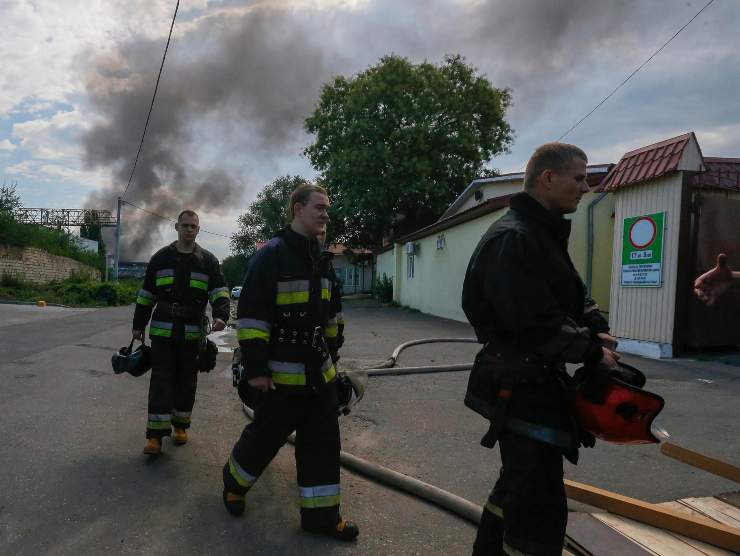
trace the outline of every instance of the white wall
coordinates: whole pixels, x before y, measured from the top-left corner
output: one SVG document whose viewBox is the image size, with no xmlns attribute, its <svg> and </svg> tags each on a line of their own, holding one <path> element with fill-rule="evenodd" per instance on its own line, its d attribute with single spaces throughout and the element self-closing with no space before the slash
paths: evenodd
<svg viewBox="0 0 740 556">
<path fill-rule="evenodd" d="M 408 278 L 408 257 L 400 244 L 396 248 L 400 261 L 400 274 L 396 279 L 398 285 L 396 302 L 429 314 L 461 321 L 467 321 L 461 307 L 462 285 L 469 260 L 479 240 L 490 226 L 494 222 L 508 211 L 508 206 L 500 210 L 470 221 L 417 241 L 419 245 L 419 254 L 414 256 L 414 278 Z M 437 237 L 444 234 L 445 244 L 444 249 L 437 249 Z"/>
<path fill-rule="evenodd" d="M 669 357 L 673 340 L 681 200 L 682 190 L 682 171 L 678 173 L 646 183 L 620 189 L 615 192 L 615 212 L 610 311 L 610 324 L 613 334 L 621 338 L 663 345 L 663 354 Z M 663 249 L 662 287 L 621 287 L 621 261 L 624 218 L 665 211 Z"/>
</svg>

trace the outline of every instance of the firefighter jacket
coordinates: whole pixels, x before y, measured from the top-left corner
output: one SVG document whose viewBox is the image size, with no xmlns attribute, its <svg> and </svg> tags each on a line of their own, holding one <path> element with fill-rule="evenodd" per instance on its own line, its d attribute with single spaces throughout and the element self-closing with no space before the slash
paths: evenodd
<svg viewBox="0 0 740 556">
<path fill-rule="evenodd" d="M 143 285 L 137 295 L 133 326 L 133 330 L 143 330 L 151 318 L 149 333 L 150 338 L 169 340 L 201 340 L 202 320 L 207 304 L 211 303 L 213 318 L 228 321 L 230 304 L 229 293 L 217 259 L 213 254 L 196 244 L 192 253 L 181 253 L 176 250 L 176 241 L 154 253 L 148 264 Z"/>
<path fill-rule="evenodd" d="M 518 193 L 512 197 L 509 211 L 489 228 L 474 251 L 467 270 L 462 293 L 462 307 L 475 332 L 479 342 L 485 345 L 477 361 L 486 361 L 490 370 L 471 372 L 466 400 L 482 400 L 484 404 L 494 403 L 496 395 L 496 375 L 509 374 L 508 379 L 523 380 L 512 395 L 508 414 L 562 429 L 572 429 L 567 402 L 568 390 L 551 377 L 557 375 L 565 379 L 563 362 L 594 364 L 602 358 L 602 343 L 596 334 L 609 331 L 608 325 L 593 301 L 586 298 L 586 289 L 569 256 L 567 249 L 571 221 L 546 209 L 527 193 Z"/>
<path fill-rule="evenodd" d="M 490 227 L 477 246 L 468 267 L 463 288 L 462 305 L 480 343 L 495 342 L 504 343 L 525 354 L 530 353 L 548 362 L 595 362 L 600 359 L 602 343 L 595 334 L 608 331 L 608 325 L 592 301 L 586 298 L 586 289 L 568 254 L 567 247 L 570 230 L 570 221 L 547 210 L 528 194 L 520 193 L 512 197 L 509 212 Z"/>
<path fill-rule="evenodd" d="M 334 381 L 336 375 L 337 345 L 341 315 L 339 284 L 333 271 L 330 257 L 321 253 L 317 239 L 300 235 L 289 227 L 280 232 L 255 254 L 249 263 L 237 309 L 237 334 L 241 350 L 244 373 L 241 384 L 259 376 L 270 376 L 277 389 L 288 392 L 302 393 L 319 390 L 325 385 Z"/>
</svg>

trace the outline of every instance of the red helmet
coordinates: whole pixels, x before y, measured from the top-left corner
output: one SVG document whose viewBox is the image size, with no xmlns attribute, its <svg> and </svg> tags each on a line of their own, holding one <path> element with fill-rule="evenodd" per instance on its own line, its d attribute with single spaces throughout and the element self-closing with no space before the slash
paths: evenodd
<svg viewBox="0 0 740 556">
<path fill-rule="evenodd" d="M 618 444 L 641 444 L 656 443 L 660 441 L 653 432 L 653 421 L 664 406 L 663 397 L 640 388 L 646 381 L 644 374 L 637 369 L 619 361 L 619 370 L 610 378 L 605 390 L 602 403 L 595 403 L 587 399 L 583 392 L 583 385 L 577 386 L 574 404 L 574 413 L 581 427 L 599 439 Z"/>
</svg>

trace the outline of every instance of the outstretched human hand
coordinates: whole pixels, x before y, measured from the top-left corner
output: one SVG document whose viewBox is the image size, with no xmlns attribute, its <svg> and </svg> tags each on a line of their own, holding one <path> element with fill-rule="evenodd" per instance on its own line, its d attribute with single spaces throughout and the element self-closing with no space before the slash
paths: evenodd
<svg viewBox="0 0 740 556">
<path fill-rule="evenodd" d="M 727 254 L 722 253 L 717 256 L 717 263 L 715 267 L 698 277 L 694 283 L 694 292 L 697 298 L 709 306 L 713 305 L 732 285 L 734 274 L 727 264 Z"/>
</svg>

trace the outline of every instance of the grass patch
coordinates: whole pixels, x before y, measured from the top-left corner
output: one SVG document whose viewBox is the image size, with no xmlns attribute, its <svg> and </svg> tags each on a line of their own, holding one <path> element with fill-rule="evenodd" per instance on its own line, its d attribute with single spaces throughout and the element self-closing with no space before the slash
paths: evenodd
<svg viewBox="0 0 740 556">
<path fill-rule="evenodd" d="M 100 253 L 93 253 L 83 250 L 79 245 L 75 236 L 64 231 L 31 224 L 18 223 L 10 214 L 0 212 L 0 244 L 8 245 L 22 248 L 27 247 L 35 247 L 43 250 L 53 255 L 67 257 L 102 271 L 104 271 L 105 259 L 104 255 Z"/>
<path fill-rule="evenodd" d="M 140 285 L 140 281 L 135 279 L 123 279 L 118 282 L 100 282 L 92 280 L 83 275 L 75 275 L 63 281 L 40 285 L 30 283 L 11 275 L 4 274 L 0 279 L 0 299 L 5 299 L 19 301 L 36 301 L 40 299 L 48 302 L 75 307 L 91 307 L 125 305 L 133 303 Z"/>
</svg>

